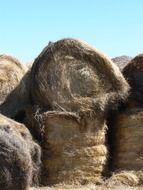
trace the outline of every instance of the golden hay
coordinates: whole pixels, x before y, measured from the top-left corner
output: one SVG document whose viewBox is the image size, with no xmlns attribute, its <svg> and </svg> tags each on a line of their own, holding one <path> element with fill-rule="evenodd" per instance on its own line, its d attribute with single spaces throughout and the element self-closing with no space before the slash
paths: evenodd
<svg viewBox="0 0 143 190">
<path fill-rule="evenodd" d="M 40 116 L 43 120 L 44 132 L 44 136 L 42 144 L 43 152 L 43 162 L 44 168 L 42 178 L 42 183 L 51 185 L 60 183 L 71 184 L 82 184 L 93 183 L 98 184 L 102 182 L 103 178 L 103 173 L 106 172 L 106 164 L 108 152 L 107 150 L 105 137 L 106 131 L 106 127 L 105 122 L 106 121 L 102 120 L 102 125 L 100 122 L 100 126 L 92 117 L 85 125 L 83 125 L 80 117 L 73 113 L 55 112 L 45 112 Z"/>
<path fill-rule="evenodd" d="M 114 169 L 133 170 L 137 171 L 143 169 L 143 145 L 142 141 L 143 137 L 143 110 L 141 109 L 133 109 L 127 111 L 123 113 L 118 114 L 116 118 L 115 119 L 113 129 L 114 129 L 113 134 L 113 140 L 114 144 L 113 151 L 113 161 Z"/>
<path fill-rule="evenodd" d="M 128 93 L 128 85 L 118 68 L 115 64 L 95 49 L 89 45 L 79 40 L 73 39 L 64 39 L 54 43 L 50 43 L 42 52 L 35 61 L 32 67 L 31 78 L 31 96 L 33 100 L 33 103 L 37 104 L 51 110 L 55 110 L 71 112 L 89 112 L 94 110 L 100 112 L 105 113 L 111 105 L 117 106 L 118 102 L 125 99 Z"/>
<path fill-rule="evenodd" d="M 27 128 L 23 125 L 12 120 L 0 114 L 0 168 L 0 187 L 3 187 L 3 190 L 27 190 L 28 186 L 32 184 L 38 183 L 39 171 L 41 163 L 41 150 L 38 144 L 37 144 L 33 141 L 30 133 Z"/>
</svg>

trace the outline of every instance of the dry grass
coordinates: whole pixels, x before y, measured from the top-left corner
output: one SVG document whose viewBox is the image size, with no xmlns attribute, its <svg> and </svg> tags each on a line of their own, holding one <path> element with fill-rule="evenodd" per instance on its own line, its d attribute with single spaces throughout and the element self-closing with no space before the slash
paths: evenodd
<svg viewBox="0 0 143 190">
<path fill-rule="evenodd" d="M 0 55 L 0 104 L 2 104 L 5 100 L 11 91 L 15 89 L 13 88 L 16 88 L 26 71 L 26 68 L 16 59 L 10 56 L 6 55 Z"/>
<path fill-rule="evenodd" d="M 34 103 L 47 108 L 54 110 L 73 112 L 80 112 L 89 113 L 91 110 L 99 113 L 105 113 L 112 105 L 116 106 L 118 102 L 125 99 L 128 93 L 129 86 L 123 77 L 117 66 L 113 63 L 105 56 L 94 48 L 87 44 L 79 40 L 71 39 L 65 39 L 52 43 L 51 43 L 46 47 L 35 61 L 32 67 L 31 78 L 31 92 Z"/>
<path fill-rule="evenodd" d="M 19 190 L 17 189 L 25 190 L 30 184 L 34 184 L 34 183 L 38 184 L 39 170 L 41 162 L 41 150 L 38 144 L 34 142 L 31 135 L 29 131 L 25 126 L 10 119 L 0 114 L 0 168 L 0 187 L 3 187 L 3 190 Z"/>
<path fill-rule="evenodd" d="M 126 79 L 131 87 L 130 100 L 128 100 L 132 103 L 133 102 L 131 101 L 136 102 L 136 106 L 141 107 L 143 106 L 143 81 L 142 83 L 143 79 L 143 54 L 141 54 L 137 56 L 129 62 L 123 70 L 123 74 Z"/>
<path fill-rule="evenodd" d="M 102 175 L 105 171 L 108 152 L 107 149 L 105 139 L 106 131 L 105 133 L 106 128 L 105 121 L 102 121 L 102 123 L 97 123 L 95 119 L 91 119 L 83 126 L 81 122 L 79 117 L 75 114 L 66 112 L 67 113 L 61 112 L 47 112 L 42 114 L 44 130 L 44 139 L 42 144 L 43 152 L 43 158 L 44 172 L 42 178 L 44 184 L 49 184 L 51 185 L 59 183 L 72 184 L 84 184 L 91 183 L 102 184 Z"/>
<path fill-rule="evenodd" d="M 48 187 L 31 188 L 28 190 L 142 190 L 143 188 L 143 187 L 133 187 L 122 185 L 118 185 L 110 187 L 108 187 L 105 185 L 97 186 L 93 184 L 89 184 L 91 185 L 79 186 L 64 186 L 66 185 L 54 187 L 50 187 L 46 186 Z"/>
<path fill-rule="evenodd" d="M 114 148 L 113 152 L 114 152 L 113 156 L 113 160 L 114 168 L 118 169 L 122 169 L 133 170 L 137 171 L 143 168 L 143 146 L 142 142 L 143 136 L 143 127 L 142 129 L 143 123 L 143 110 L 141 109 L 135 110 L 137 109 L 132 109 L 117 115 L 113 128 L 114 128 L 114 133 L 113 131 L 114 139 Z"/>
</svg>

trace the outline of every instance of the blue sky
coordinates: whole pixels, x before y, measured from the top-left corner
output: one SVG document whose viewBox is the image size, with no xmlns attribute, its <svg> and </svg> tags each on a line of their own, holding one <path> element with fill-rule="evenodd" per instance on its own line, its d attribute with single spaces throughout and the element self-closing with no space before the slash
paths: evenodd
<svg viewBox="0 0 143 190">
<path fill-rule="evenodd" d="M 24 62 L 28 62 L 36 58 L 41 51 L 48 43 L 48 41 L 55 41 L 67 37 L 72 37 L 79 38 L 93 45 L 110 57 L 118 56 L 124 54 L 134 56 L 143 52 L 143 0 L 26 0 L 22 1 L 16 0 L 0 0 L 0 53 L 6 53 L 14 56 Z"/>
</svg>

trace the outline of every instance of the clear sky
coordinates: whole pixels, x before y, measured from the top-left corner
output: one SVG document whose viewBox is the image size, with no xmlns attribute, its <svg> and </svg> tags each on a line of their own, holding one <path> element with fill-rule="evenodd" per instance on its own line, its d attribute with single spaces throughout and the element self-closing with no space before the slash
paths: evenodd
<svg viewBox="0 0 143 190">
<path fill-rule="evenodd" d="M 143 52 L 143 0 L 22 0 L 24 1 L 16 0 L 0 0 L 0 53 L 6 53 L 14 56 L 24 62 L 28 62 L 36 58 L 41 51 L 48 43 L 48 41 L 55 41 L 67 37 L 72 37 L 79 38 L 93 45 L 110 57 L 118 56 L 126 54 L 127 55 L 134 56 Z"/>
</svg>

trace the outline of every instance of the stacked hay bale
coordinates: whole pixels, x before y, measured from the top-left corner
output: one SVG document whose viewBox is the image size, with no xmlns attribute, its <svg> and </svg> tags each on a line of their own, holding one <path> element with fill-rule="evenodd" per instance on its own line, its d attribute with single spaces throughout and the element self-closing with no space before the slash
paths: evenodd
<svg viewBox="0 0 143 190">
<path fill-rule="evenodd" d="M 127 107 L 133 108 L 140 107 L 142 108 L 143 106 L 143 82 L 142 84 L 143 78 L 143 54 L 141 54 L 132 59 L 129 63 L 123 70 L 123 74 L 126 79 L 130 85 L 131 87 L 131 91 Z"/>
<path fill-rule="evenodd" d="M 72 184 L 81 184 L 92 183 L 101 184 L 102 180 L 102 175 L 105 170 L 108 152 L 107 151 L 105 136 L 106 132 L 106 126 L 104 118 L 102 123 L 98 124 L 96 120 L 92 118 L 88 120 L 89 123 L 82 127 L 82 122 L 79 117 L 75 114 L 66 112 L 46 112 L 42 115 L 43 119 L 45 128 L 44 135 L 44 141 L 42 145 L 43 147 L 43 165 L 45 166 L 43 176 L 43 182 L 47 183 L 51 185 L 59 183 Z M 93 131 L 90 130 L 93 128 Z"/>
<path fill-rule="evenodd" d="M 116 107 L 120 102 L 127 98 L 129 88 L 127 83 L 118 68 L 107 58 L 95 49 L 87 44 L 78 40 L 72 39 L 65 39 L 50 44 L 46 47 L 35 61 L 32 67 L 31 74 L 31 93 L 32 103 L 47 111 L 36 116 L 41 123 L 39 126 L 33 125 L 35 127 L 39 127 L 43 135 L 42 144 L 43 152 L 44 171 L 43 178 L 44 184 L 50 184 L 64 183 L 69 184 L 78 183 L 83 184 L 92 182 L 95 183 L 100 183 L 102 180 L 102 176 L 105 171 L 108 153 L 105 137 L 106 137 L 106 117 L 109 110 L 112 106 Z"/>
<path fill-rule="evenodd" d="M 116 147 L 113 158 L 114 158 L 115 166 L 115 168 L 120 169 L 138 170 L 143 169 L 143 146 L 141 142 L 142 142 L 143 136 L 143 109 L 140 109 L 136 110 L 129 110 L 123 113 L 121 113 L 117 116 L 116 125 L 116 132 L 114 133 L 115 137 L 114 135 L 116 146 Z"/>
<path fill-rule="evenodd" d="M 143 54 L 137 56 L 123 69 L 123 73 L 125 77 L 129 83 L 131 87 L 130 94 L 128 101 L 125 106 L 125 110 L 120 113 L 118 113 L 114 119 L 112 137 L 114 144 L 112 152 L 113 152 L 113 166 L 114 170 L 118 169 L 119 170 L 127 170 L 129 171 L 134 170 L 136 175 L 139 179 L 139 183 L 142 183 L 143 179 L 142 177 L 143 175 L 143 146 L 142 142 L 143 136 L 143 99 L 142 101 L 143 93 L 143 71 L 142 67 L 143 63 Z"/>
<path fill-rule="evenodd" d="M 29 92 L 29 73 L 28 68 L 20 63 L 19 61 L 14 58 L 10 56 L 5 55 L 1 55 L 0 58 L 0 105 L 0 113 L 2 113 L 2 114 L 15 119 L 16 116 L 17 118 L 17 115 L 22 115 L 23 112 L 21 111 L 30 103 Z"/>
<path fill-rule="evenodd" d="M 27 189 L 30 185 L 34 183 L 34 184 L 38 182 L 38 178 L 40 165 L 41 164 L 40 160 L 41 156 L 41 150 L 38 144 L 35 143 L 32 139 L 31 135 L 28 130 L 25 126 L 10 119 L 0 114 L 0 186 L 4 190 L 27 190 Z"/>
</svg>

